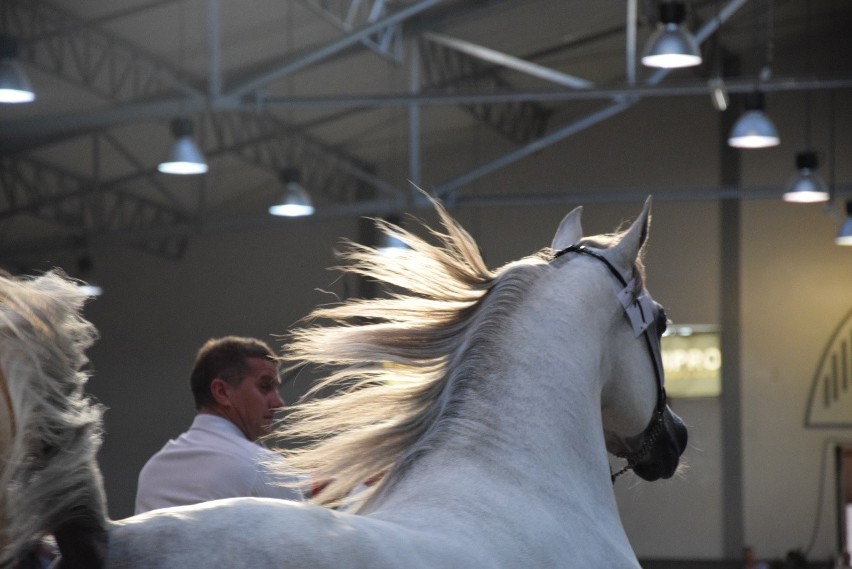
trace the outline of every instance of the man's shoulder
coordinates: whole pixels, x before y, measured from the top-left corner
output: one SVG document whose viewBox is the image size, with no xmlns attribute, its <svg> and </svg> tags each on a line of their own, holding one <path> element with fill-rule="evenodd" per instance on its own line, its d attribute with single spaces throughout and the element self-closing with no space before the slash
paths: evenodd
<svg viewBox="0 0 852 569">
<path fill-rule="evenodd" d="M 226 419 L 217 416 L 205 415 L 199 415 L 187 431 L 172 442 L 176 448 L 183 447 L 190 449 L 202 449 L 213 452 L 220 450 L 232 453 L 236 452 L 246 455 L 255 455 L 258 445 L 246 439 L 235 425 Z"/>
<path fill-rule="evenodd" d="M 187 461 L 188 462 L 217 463 L 221 462 L 251 465 L 257 461 L 263 449 L 247 441 L 243 445 L 242 441 L 225 437 L 217 438 L 205 437 L 199 440 L 186 439 L 167 446 L 152 457 L 150 461 L 175 462 Z"/>
<path fill-rule="evenodd" d="M 214 480 L 225 487 L 232 486 L 238 488 L 242 485 L 250 484 L 256 475 L 258 468 L 258 462 L 254 455 L 244 452 L 236 452 L 236 447 L 208 445 L 183 445 L 176 448 L 165 448 L 150 458 L 141 471 L 139 477 L 140 485 L 150 481 L 157 481 L 157 484 L 172 483 L 189 478 L 198 481 L 206 480 L 205 485 L 212 483 Z"/>
<path fill-rule="evenodd" d="M 190 472 L 202 468 L 227 466 L 231 468 L 253 468 L 263 450 L 259 445 L 231 436 L 227 433 L 204 432 L 193 428 L 174 439 L 169 441 L 147 461 L 141 472 L 166 470 L 173 471 L 186 465 Z"/>
</svg>

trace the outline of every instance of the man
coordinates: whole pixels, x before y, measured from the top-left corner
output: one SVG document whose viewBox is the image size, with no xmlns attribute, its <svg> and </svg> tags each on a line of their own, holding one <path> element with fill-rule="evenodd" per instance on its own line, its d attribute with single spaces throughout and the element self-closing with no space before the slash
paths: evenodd
<svg viewBox="0 0 852 569">
<path fill-rule="evenodd" d="M 299 491 L 281 484 L 294 481 L 282 474 L 286 469 L 280 456 L 256 443 L 259 438 L 271 432 L 275 411 L 284 405 L 278 391 L 280 380 L 274 354 L 267 344 L 257 339 L 229 336 L 207 341 L 198 352 L 190 380 L 197 414 L 189 430 L 169 442 L 146 463 L 139 476 L 135 510 L 137 514 L 156 509 L 231 497 L 249 496 L 301 500 L 303 495 Z"/>
</svg>

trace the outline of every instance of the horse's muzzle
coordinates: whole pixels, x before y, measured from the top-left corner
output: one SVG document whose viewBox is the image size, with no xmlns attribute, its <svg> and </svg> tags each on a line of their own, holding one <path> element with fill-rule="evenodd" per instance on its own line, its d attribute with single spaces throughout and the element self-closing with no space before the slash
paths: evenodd
<svg viewBox="0 0 852 569">
<path fill-rule="evenodd" d="M 681 419 L 666 406 L 661 419 L 662 423 L 659 435 L 654 438 L 641 458 L 631 465 L 635 474 L 647 481 L 654 481 L 660 479 L 668 479 L 675 473 L 679 464 L 680 458 L 686 447 L 688 439 L 687 429 Z"/>
</svg>

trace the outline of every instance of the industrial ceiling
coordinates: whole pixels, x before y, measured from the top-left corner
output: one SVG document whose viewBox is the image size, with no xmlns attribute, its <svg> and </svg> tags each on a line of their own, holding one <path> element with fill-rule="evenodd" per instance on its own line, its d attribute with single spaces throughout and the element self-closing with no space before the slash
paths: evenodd
<svg viewBox="0 0 852 569">
<path fill-rule="evenodd" d="M 676 72 L 643 68 L 636 60 L 658 19 L 658 2 L 650 0 L 242 0 L 2 0 L 0 32 L 19 42 L 18 58 L 38 94 L 34 103 L 0 106 L 0 260 L 23 258 L 32 253 L 72 249 L 104 239 L 180 259 L 190 234 L 270 221 L 261 204 L 274 199 L 280 171 L 297 167 L 316 204 L 318 217 L 392 211 L 413 200 L 412 184 L 424 182 L 424 158 L 433 146 L 464 132 L 463 125 L 485 125 L 506 151 L 441 180 L 429 179 L 430 190 L 447 199 L 464 200 L 467 185 L 616 115 L 648 97 L 708 96 L 720 78 L 733 97 L 759 87 L 768 93 L 834 90 L 848 97 L 852 86 L 847 37 L 852 29 L 852 3 L 834 0 L 693 0 L 687 3 L 687 25 L 701 45 L 703 64 Z M 190 118 L 211 170 L 205 175 L 180 177 L 159 173 L 156 167 L 170 143 L 169 123 L 176 117 Z M 837 58 L 791 57 L 814 47 Z M 737 72 L 730 74 L 729 61 L 739 61 Z"/>
</svg>

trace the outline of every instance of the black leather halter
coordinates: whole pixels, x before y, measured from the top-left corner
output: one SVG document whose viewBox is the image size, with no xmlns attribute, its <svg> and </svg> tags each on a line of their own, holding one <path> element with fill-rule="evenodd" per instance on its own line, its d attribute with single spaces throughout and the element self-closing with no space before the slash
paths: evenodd
<svg viewBox="0 0 852 569">
<path fill-rule="evenodd" d="M 628 282 L 618 269 L 602 254 L 582 244 L 574 244 L 556 252 L 553 257 L 554 260 L 568 253 L 576 253 L 590 256 L 602 262 L 623 288 L 618 292 L 617 296 L 633 328 L 635 337 L 643 336 L 652 361 L 656 378 L 658 395 L 654 413 L 647 427 L 638 437 L 643 442 L 637 451 L 620 453 L 615 456 L 627 460 L 627 467 L 612 475 L 613 484 L 616 477 L 643 460 L 647 458 L 656 441 L 665 430 L 664 415 L 667 403 L 667 399 L 665 391 L 660 339 L 665 323 L 665 314 L 661 307 L 643 292 L 637 295 L 635 277 Z"/>
</svg>

